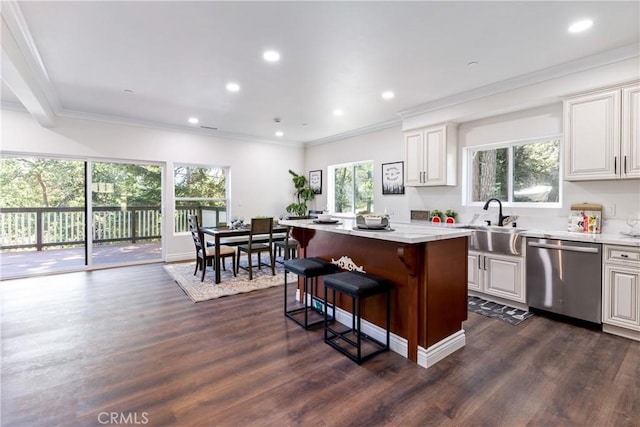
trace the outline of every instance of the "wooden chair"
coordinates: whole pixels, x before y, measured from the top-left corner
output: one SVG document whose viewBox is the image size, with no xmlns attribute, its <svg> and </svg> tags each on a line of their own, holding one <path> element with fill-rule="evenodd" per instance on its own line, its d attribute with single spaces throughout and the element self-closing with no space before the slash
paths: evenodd
<svg viewBox="0 0 640 427">
<path fill-rule="evenodd" d="M 290 236 L 290 227 L 288 227 L 284 240 L 278 240 L 274 241 L 274 258 L 276 262 L 281 263 L 289 259 L 293 258 L 297 258 L 297 254 L 298 246 L 299 242 L 295 239 Z M 283 260 L 280 262 L 277 258 L 282 252 L 284 253 Z"/>
<path fill-rule="evenodd" d="M 196 265 L 194 275 L 197 275 L 198 269 L 202 269 L 202 274 L 201 281 L 204 281 L 207 265 L 213 265 L 215 269 L 215 246 L 204 245 L 204 235 L 200 229 L 197 215 L 189 215 L 188 220 L 190 230 L 193 238 L 196 251 Z M 220 248 L 220 254 L 223 270 L 226 271 L 225 258 L 232 257 L 232 270 L 235 278 L 236 274 L 236 266 L 237 262 L 235 249 L 229 246 L 221 245 Z"/>
<path fill-rule="evenodd" d="M 248 243 L 238 246 L 238 257 L 236 265 L 236 271 L 241 268 L 249 271 L 249 280 L 252 280 L 252 273 L 253 269 L 252 258 L 253 253 L 257 253 L 258 259 L 258 263 L 257 267 L 260 269 L 262 265 L 270 267 L 272 271 L 272 275 L 275 275 L 275 268 L 274 255 L 272 251 L 273 239 L 273 218 L 252 218 L 251 222 L 251 226 Z M 240 259 L 242 251 L 246 253 L 248 258 L 248 268 L 240 267 Z M 270 263 L 269 265 L 262 263 L 261 256 L 262 252 L 269 252 Z"/>
</svg>

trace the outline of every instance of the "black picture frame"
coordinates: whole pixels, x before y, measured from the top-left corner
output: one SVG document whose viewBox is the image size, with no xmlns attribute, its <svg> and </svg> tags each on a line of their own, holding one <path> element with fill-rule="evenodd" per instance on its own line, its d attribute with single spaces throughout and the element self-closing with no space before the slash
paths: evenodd
<svg viewBox="0 0 640 427">
<path fill-rule="evenodd" d="M 387 163 L 382 163 L 382 195 L 400 195 L 405 194 L 404 177 L 404 161 L 397 161 L 399 162 Z"/>
<path fill-rule="evenodd" d="M 315 170 L 309 172 L 309 186 L 312 190 L 314 194 L 322 194 L 322 170 Z"/>
</svg>

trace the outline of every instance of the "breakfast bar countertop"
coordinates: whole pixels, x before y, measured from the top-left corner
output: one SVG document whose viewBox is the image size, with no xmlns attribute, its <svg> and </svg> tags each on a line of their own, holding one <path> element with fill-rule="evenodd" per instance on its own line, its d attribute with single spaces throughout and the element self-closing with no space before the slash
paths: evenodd
<svg viewBox="0 0 640 427">
<path fill-rule="evenodd" d="M 437 228 L 406 223 L 390 223 L 391 230 L 374 230 L 360 229 L 356 228 L 356 219 L 340 218 L 338 223 L 318 223 L 317 220 L 310 219 L 280 220 L 279 223 L 283 225 L 295 227 L 319 230 L 381 240 L 411 244 L 422 243 L 438 240 L 457 238 L 471 235 L 471 230 L 456 228 Z"/>
</svg>

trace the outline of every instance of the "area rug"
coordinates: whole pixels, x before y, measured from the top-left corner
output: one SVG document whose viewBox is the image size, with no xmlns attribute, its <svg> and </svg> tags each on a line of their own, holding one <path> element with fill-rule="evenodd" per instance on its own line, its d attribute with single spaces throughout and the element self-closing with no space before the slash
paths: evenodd
<svg viewBox="0 0 640 427">
<path fill-rule="evenodd" d="M 517 325 L 533 315 L 533 313 L 501 304 L 493 302 L 474 296 L 468 296 L 468 310 L 485 316 L 502 320 L 513 325 Z"/>
<path fill-rule="evenodd" d="M 276 275 L 271 275 L 271 269 L 262 265 L 262 269 L 253 268 L 253 280 L 249 280 L 248 271 L 240 269 L 236 277 L 234 277 L 230 267 L 231 263 L 227 261 L 227 271 L 221 270 L 221 283 L 215 284 L 215 271 L 208 266 L 204 281 L 201 281 L 201 271 L 194 277 L 195 262 L 166 264 L 164 267 L 167 272 L 185 292 L 193 302 L 199 302 L 237 294 L 250 292 L 284 284 L 284 270 L 281 264 L 276 263 Z M 246 257 L 242 258 L 241 265 L 247 266 Z M 258 264 L 256 259 L 254 265 Z"/>
</svg>

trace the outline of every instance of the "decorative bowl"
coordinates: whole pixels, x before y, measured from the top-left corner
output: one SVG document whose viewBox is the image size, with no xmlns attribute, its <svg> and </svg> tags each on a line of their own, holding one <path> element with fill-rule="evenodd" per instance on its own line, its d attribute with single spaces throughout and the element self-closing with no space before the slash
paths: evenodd
<svg viewBox="0 0 640 427">
<path fill-rule="evenodd" d="M 327 222 L 332 220 L 332 216 L 329 214 L 319 214 L 317 219 L 322 222 Z"/>
</svg>

